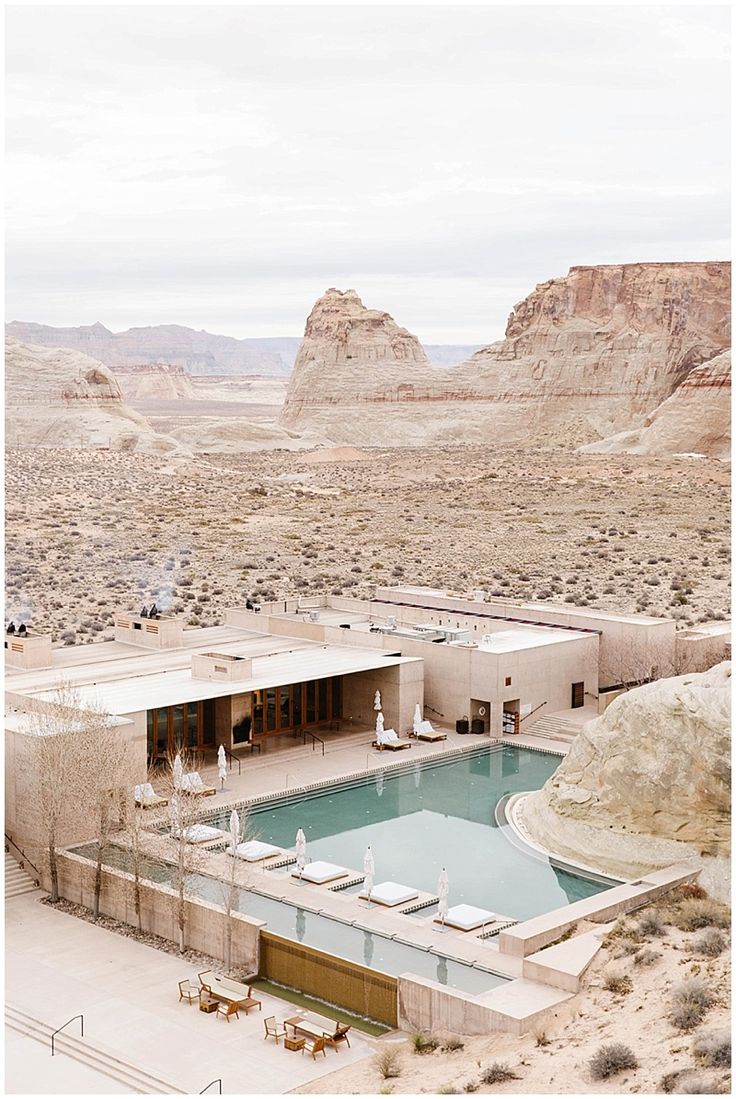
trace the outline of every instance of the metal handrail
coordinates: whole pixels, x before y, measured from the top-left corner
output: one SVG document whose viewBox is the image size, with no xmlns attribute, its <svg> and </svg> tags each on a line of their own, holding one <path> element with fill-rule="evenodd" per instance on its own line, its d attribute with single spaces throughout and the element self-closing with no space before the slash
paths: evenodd
<svg viewBox="0 0 736 1099">
<path fill-rule="evenodd" d="M 232 769 L 233 760 L 237 763 L 238 769 L 238 774 L 241 775 L 241 763 L 240 759 L 236 756 L 228 749 L 223 745 L 224 751 L 226 755 L 230 762 L 230 769 Z"/>
<path fill-rule="evenodd" d="M 307 729 L 302 729 L 303 743 L 306 744 L 306 737 L 308 736 L 312 738 L 312 747 L 314 752 L 317 743 L 321 744 L 322 748 L 322 755 L 325 756 L 325 741 L 309 730 Z"/>
<path fill-rule="evenodd" d="M 55 1037 L 67 1026 L 72 1022 L 78 1019 L 80 1020 L 81 1033 L 81 1037 L 84 1037 L 84 1017 L 82 1013 L 71 1018 L 63 1025 L 55 1030 L 51 1036 L 51 1055 L 55 1056 Z"/>
<path fill-rule="evenodd" d="M 29 859 L 25 853 L 9 835 L 6 831 L 4 834 L 6 842 L 17 850 L 23 858 L 24 862 L 31 866 L 38 876 L 39 883 L 41 878 L 40 872 L 33 862 Z M 23 868 L 23 863 L 21 863 L 21 868 Z"/>
<path fill-rule="evenodd" d="M 204 1094 L 213 1084 L 218 1084 L 218 1093 L 222 1095 L 222 1079 L 220 1078 L 210 1082 L 199 1094 Z"/>
<path fill-rule="evenodd" d="M 426 703 L 424 705 L 425 709 L 430 711 L 439 717 L 444 717 L 445 715 L 433 707 Z"/>
<path fill-rule="evenodd" d="M 519 724 L 526 720 L 544 706 L 549 702 L 545 701 L 530 711 L 530 713 L 520 718 Z"/>
</svg>

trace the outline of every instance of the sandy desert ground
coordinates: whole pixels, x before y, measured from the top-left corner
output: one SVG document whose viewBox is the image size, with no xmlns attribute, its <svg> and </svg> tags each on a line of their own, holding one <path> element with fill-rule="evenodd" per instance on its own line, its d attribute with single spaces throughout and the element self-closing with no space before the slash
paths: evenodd
<svg viewBox="0 0 736 1099">
<path fill-rule="evenodd" d="M 653 459 L 575 455 L 566 449 L 445 448 L 405 451 L 351 449 L 207 456 L 195 460 L 82 450 L 11 449 L 7 451 L 7 575 L 9 616 L 28 620 L 66 642 L 110 637 L 113 610 L 152 600 L 196 625 L 217 623 L 224 608 L 246 599 L 325 591 L 365 596 L 378 584 L 407 582 L 465 590 L 480 587 L 502 596 L 529 597 L 674 616 L 684 624 L 723 618 L 729 614 L 729 467 L 720 462 L 694 458 Z"/>
</svg>

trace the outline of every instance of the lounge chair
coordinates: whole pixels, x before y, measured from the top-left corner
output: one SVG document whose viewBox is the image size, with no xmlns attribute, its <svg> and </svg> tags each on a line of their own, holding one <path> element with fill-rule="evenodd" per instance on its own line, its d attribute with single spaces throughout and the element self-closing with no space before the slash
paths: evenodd
<svg viewBox="0 0 736 1099">
<path fill-rule="evenodd" d="M 239 1018 L 238 1009 L 240 1005 L 235 1002 L 226 1003 L 221 1001 L 217 1004 L 216 1015 L 219 1017 L 225 1017 L 229 1024 L 231 1015 Z"/>
<path fill-rule="evenodd" d="M 360 897 L 388 907 L 393 907 L 397 905 L 406 903 L 419 897 L 419 893 L 416 889 L 394 882 L 388 881 L 377 884 L 370 890 L 370 894 L 361 892 Z"/>
<path fill-rule="evenodd" d="M 326 1040 L 324 1037 L 318 1038 L 313 1038 L 307 1037 L 302 1048 L 302 1053 L 306 1052 L 310 1052 L 315 1061 L 317 1053 L 322 1052 L 326 1058 L 326 1053 L 325 1046 Z"/>
<path fill-rule="evenodd" d="M 168 806 L 168 799 L 156 795 L 151 783 L 149 782 L 134 786 L 134 796 L 135 804 L 145 809 L 152 808 Z"/>
<path fill-rule="evenodd" d="M 188 978 L 178 982 L 179 994 L 179 1001 L 186 1000 L 190 1005 L 198 1000 L 200 991 L 198 987 L 190 982 Z"/>
<path fill-rule="evenodd" d="M 450 907 L 443 921 L 439 916 L 434 916 L 434 922 L 443 924 L 464 931 L 471 931 L 483 926 L 497 922 L 498 916 L 491 911 L 466 904 Z"/>
<path fill-rule="evenodd" d="M 328 883 L 348 876 L 349 872 L 346 868 L 324 861 L 318 860 L 306 865 L 303 870 L 293 869 L 291 876 L 309 883 L 319 885 Z"/>
<path fill-rule="evenodd" d="M 417 723 L 414 729 L 414 734 L 417 739 L 425 741 L 438 741 L 447 739 L 447 734 L 439 730 L 434 729 L 430 721 L 424 720 Z"/>
<path fill-rule="evenodd" d="M 283 849 L 271 844 L 256 840 L 252 840 L 238 844 L 235 850 L 237 857 L 249 862 L 258 862 L 276 855 L 283 854 Z M 232 847 L 226 848 L 227 854 L 233 855 Z"/>
<path fill-rule="evenodd" d="M 201 824 L 194 824 L 184 829 L 184 838 L 187 843 L 197 844 L 217 840 L 222 840 L 226 838 L 226 833 L 209 825 Z M 177 831 L 176 838 L 180 835 Z"/>
<path fill-rule="evenodd" d="M 271 1037 L 275 1038 L 277 1046 L 279 1043 L 279 1039 L 286 1036 L 286 1030 L 282 1023 L 281 1028 L 276 1020 L 275 1015 L 264 1019 L 265 1034 L 264 1041 Z"/>
<path fill-rule="evenodd" d="M 335 1022 L 335 1028 L 332 1033 L 324 1032 L 324 1036 L 325 1042 L 337 1050 L 339 1043 L 345 1041 L 350 1048 L 350 1043 L 347 1035 L 351 1028 L 351 1025 L 342 1024 Z"/>
<path fill-rule="evenodd" d="M 378 731 L 376 740 L 373 745 L 380 750 L 387 749 L 393 751 L 406 749 L 411 747 L 411 741 L 403 741 L 399 739 L 398 735 L 394 729 L 385 729 L 381 732 Z"/>
<path fill-rule="evenodd" d="M 181 783 L 181 787 L 182 791 L 197 796 L 212 796 L 217 794 L 216 787 L 210 787 L 205 785 L 198 772 L 191 772 L 183 775 Z"/>
<path fill-rule="evenodd" d="M 252 996 L 252 986 L 248 986 L 247 990 L 248 994 L 245 999 L 238 1001 L 238 1007 L 243 1008 L 247 1014 L 250 1009 L 257 1006 L 259 1010 L 262 1010 L 262 1002 Z"/>
</svg>

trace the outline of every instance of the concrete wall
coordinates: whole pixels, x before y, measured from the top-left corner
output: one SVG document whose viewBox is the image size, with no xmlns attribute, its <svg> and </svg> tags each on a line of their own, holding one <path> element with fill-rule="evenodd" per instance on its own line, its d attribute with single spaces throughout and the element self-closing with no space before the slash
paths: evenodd
<svg viewBox="0 0 736 1099">
<path fill-rule="evenodd" d="M 188 899 L 185 903 L 186 915 L 185 941 L 187 946 L 225 962 L 228 915 L 216 906 L 201 900 Z M 143 930 L 178 943 L 175 893 L 164 886 L 149 882 L 141 882 Z M 257 973 L 259 966 L 259 938 L 264 922 L 238 912 L 231 914 L 232 942 L 231 968 L 240 970 L 249 975 Z M 104 868 L 101 896 L 101 910 L 104 914 L 133 926 L 137 926 L 133 893 L 133 879 L 131 875 L 112 868 Z M 60 893 L 66 900 L 93 908 L 95 866 L 69 852 L 62 852 L 59 859 Z"/>
<path fill-rule="evenodd" d="M 675 652 L 676 674 L 704 671 L 722 661 L 730 658 L 730 644 L 731 638 L 730 623 L 725 623 L 721 626 L 714 626 L 682 631 L 676 635 Z"/>
<path fill-rule="evenodd" d="M 372 706 L 376 689 L 381 692 L 382 709 L 386 728 L 394 728 L 399 734 L 411 727 L 416 704 L 422 709 L 424 704 L 424 669 L 421 661 L 417 661 L 363 672 L 343 677 L 343 718 L 363 725 L 374 726 L 376 714 Z"/>
<path fill-rule="evenodd" d="M 522 982 L 512 982 L 479 996 L 473 996 L 412 974 L 401 975 L 398 984 L 398 1004 L 399 1028 L 413 1032 L 446 1033 L 472 1036 L 500 1032 L 522 1035 L 538 1024 L 556 1007 L 569 997 L 565 994 L 553 993 L 549 996 L 540 987 L 531 989 L 531 995 L 519 997 L 521 1009 L 505 1010 L 511 989 L 520 986 Z M 498 1005 L 494 1007 L 494 1000 L 498 1000 Z"/>
</svg>

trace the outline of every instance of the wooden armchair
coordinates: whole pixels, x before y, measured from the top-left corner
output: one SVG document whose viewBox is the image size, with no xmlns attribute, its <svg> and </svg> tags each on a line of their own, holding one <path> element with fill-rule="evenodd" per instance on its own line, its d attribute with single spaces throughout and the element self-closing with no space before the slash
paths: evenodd
<svg viewBox="0 0 736 1099">
<path fill-rule="evenodd" d="M 238 1006 L 244 1009 L 247 1014 L 250 1009 L 257 1006 L 259 1010 L 262 1010 L 262 1002 L 252 996 L 252 986 L 248 986 L 247 994 L 247 998 L 241 1001 L 239 1001 Z"/>
<path fill-rule="evenodd" d="M 334 1031 L 331 1033 L 324 1032 L 324 1036 L 325 1042 L 329 1044 L 337 1051 L 339 1043 L 345 1041 L 350 1048 L 348 1033 L 351 1029 L 351 1025 L 341 1024 L 336 1021 Z"/>
<path fill-rule="evenodd" d="M 190 1005 L 198 1000 L 200 989 L 191 983 L 187 978 L 178 982 L 179 994 L 179 1001 L 186 1000 Z"/>
<path fill-rule="evenodd" d="M 322 1052 L 324 1057 L 326 1057 L 325 1042 L 326 1041 L 324 1037 L 318 1038 L 307 1037 L 304 1045 L 302 1048 L 302 1053 L 307 1052 L 311 1053 L 313 1060 L 316 1060 L 317 1053 Z"/>
<path fill-rule="evenodd" d="M 282 1023 L 281 1029 L 274 1015 L 264 1020 L 265 1033 L 264 1040 L 266 1040 L 270 1037 L 275 1038 L 277 1046 L 279 1043 L 279 1039 L 286 1036 L 286 1030 Z"/>
<path fill-rule="evenodd" d="M 235 1002 L 225 1003 L 220 1001 L 217 1006 L 216 1013 L 217 1017 L 225 1017 L 229 1024 L 230 1017 L 234 1015 L 239 1018 L 238 1009 L 240 1005 Z"/>
</svg>

